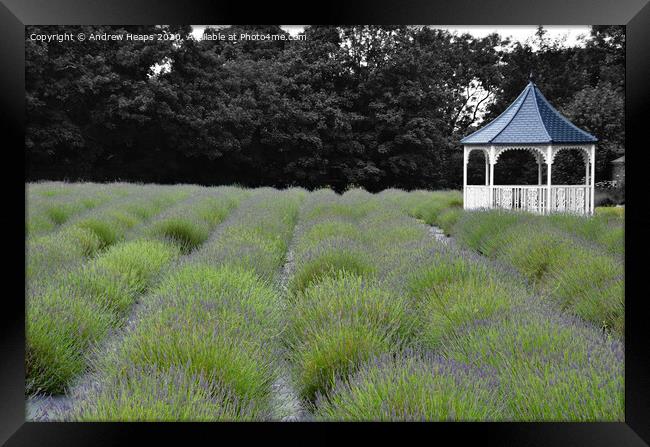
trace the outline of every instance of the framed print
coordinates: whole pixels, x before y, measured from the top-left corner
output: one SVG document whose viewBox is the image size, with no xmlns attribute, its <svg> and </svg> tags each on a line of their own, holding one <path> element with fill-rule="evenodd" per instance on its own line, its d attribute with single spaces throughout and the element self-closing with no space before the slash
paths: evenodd
<svg viewBox="0 0 650 447">
<path fill-rule="evenodd" d="M 2 12 L 2 106 L 8 155 L 25 148 L 21 161 L 6 160 L 7 196 L 18 200 L 4 215 L 14 232 L 24 227 L 25 239 L 7 235 L 7 256 L 25 256 L 25 264 L 8 261 L 7 282 L 24 277 L 24 301 L 7 294 L 2 341 L 2 439 L 9 445 L 124 444 L 137 437 L 219 439 L 224 436 L 291 436 L 328 441 L 357 431 L 383 438 L 412 435 L 464 444 L 645 446 L 650 438 L 649 360 L 644 285 L 647 242 L 646 168 L 650 9 L 643 1 L 475 3 L 464 1 L 449 3 L 323 5 L 316 14 L 293 4 L 255 6 L 235 3 L 113 2 L 109 5 L 3 1 Z"/>
</svg>

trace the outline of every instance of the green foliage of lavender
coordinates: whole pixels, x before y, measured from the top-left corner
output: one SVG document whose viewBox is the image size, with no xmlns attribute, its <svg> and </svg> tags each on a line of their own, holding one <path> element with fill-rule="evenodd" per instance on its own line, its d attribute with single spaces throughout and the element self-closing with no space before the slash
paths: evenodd
<svg viewBox="0 0 650 447">
<path fill-rule="evenodd" d="M 590 326 L 581 321 L 531 303 L 510 312 L 465 325 L 461 334 L 451 337 L 442 350 L 445 356 L 456 361 L 490 366 L 498 372 L 500 399 L 507 408 L 504 419 L 519 421 L 623 421 L 624 409 L 624 356 L 622 344 L 618 340 L 605 338 Z"/>
<path fill-rule="evenodd" d="M 131 195 L 115 199 L 108 206 L 60 231 L 28 240 L 26 315 L 26 373 L 28 393 L 61 393 L 78 376 L 87 369 L 87 351 L 121 326 L 136 300 L 157 280 L 158 276 L 181 252 L 187 249 L 186 245 L 172 238 L 162 237 L 158 240 L 144 237 L 157 222 L 169 215 L 185 211 L 197 200 L 180 201 L 197 187 L 165 188 L 157 192 L 155 187 L 131 185 Z M 216 191 L 210 202 L 199 202 L 197 216 L 187 218 L 188 224 L 213 226 L 235 206 L 242 191 L 230 188 Z M 170 210 L 156 221 L 146 222 L 167 208 Z"/>
<path fill-rule="evenodd" d="M 623 420 L 623 363 L 621 343 L 602 334 L 599 328 L 570 317 L 559 307 L 539 299 L 519 279 L 525 265 L 532 275 L 546 271 L 545 262 L 536 262 L 533 247 L 514 250 L 533 257 L 516 265 L 521 269 L 511 270 L 507 262 L 499 267 L 472 253 L 442 245 L 416 229 L 420 224 L 399 216 L 400 212 L 410 214 L 405 192 L 387 191 L 378 196 L 378 211 L 356 218 L 364 237 L 354 242 L 377 267 L 373 275 L 361 275 L 359 280 L 374 285 L 375 295 L 397 296 L 398 307 L 406 310 L 392 319 L 393 327 L 404 322 L 410 331 L 390 331 L 391 326 L 375 318 L 356 325 L 359 319 L 354 307 L 342 305 L 335 296 L 357 296 L 346 272 L 327 276 L 296 295 L 292 321 L 287 339 L 294 348 L 292 359 L 303 395 L 311 404 L 316 418 L 326 420 L 572 420 Z M 517 217 L 504 213 L 505 217 L 489 215 L 485 226 L 478 224 L 476 233 L 471 235 L 478 251 L 495 257 L 508 238 L 493 243 L 487 236 L 498 238 L 503 230 L 517 227 Z M 409 356 L 399 356 L 398 351 L 405 346 L 411 350 Z M 318 304 L 313 300 L 300 301 L 305 295 L 318 296 Z M 380 306 L 387 311 L 393 307 L 387 299 Z M 462 224 L 465 213 L 458 211 L 456 218 Z M 386 334 L 399 334 L 386 343 Z M 555 249 L 557 256 L 548 259 L 562 259 L 560 250 Z M 304 344 L 311 344 L 309 349 L 301 349 Z M 429 359 L 442 355 L 438 362 Z M 568 290 L 570 283 L 565 281 L 564 289 Z M 321 330 L 318 322 L 329 329 Z"/>
<path fill-rule="evenodd" d="M 134 367 L 125 372 L 123 376 L 107 378 L 108 382 L 99 387 L 90 387 L 77 392 L 76 399 L 79 403 L 71 411 L 55 414 L 53 418 L 65 421 L 98 422 L 195 422 L 228 421 L 241 419 L 241 410 L 237 410 L 237 405 L 230 403 L 232 398 L 216 390 L 214 378 L 192 373 L 183 368 L 171 367 L 167 369 L 145 368 L 139 369 Z M 246 412 L 253 413 L 252 409 Z"/>
<path fill-rule="evenodd" d="M 35 235 L 29 234 L 26 241 L 27 275 L 31 282 L 40 281 L 62 268 L 70 268 L 81 263 L 120 241 L 127 239 L 141 225 L 146 225 L 147 221 L 187 197 L 193 188 L 184 186 L 180 188 L 118 184 L 115 188 L 115 198 L 107 201 L 104 205 L 93 208 L 87 213 L 83 213 L 70 219 L 57 230 L 45 234 Z M 109 191 L 106 186 L 89 184 L 88 189 L 95 190 L 94 194 L 104 194 Z M 28 215 L 31 206 L 28 197 Z M 70 193 L 64 197 L 70 198 Z"/>
<path fill-rule="evenodd" d="M 580 218 L 565 216 L 558 217 L 554 216 L 544 217 L 500 211 L 466 212 L 456 225 L 456 234 L 461 243 L 484 254 L 512 265 L 543 294 L 558 302 L 560 306 L 609 331 L 622 336 L 624 328 L 624 267 L 620 254 L 612 254 L 609 244 L 599 244 L 596 237 L 588 236 L 604 225 L 598 217 Z M 574 229 L 567 233 L 562 227 L 569 224 Z"/>
<path fill-rule="evenodd" d="M 421 190 L 406 194 L 399 198 L 400 203 L 407 211 L 409 215 L 421 220 L 430 225 L 436 223 L 444 211 L 450 208 L 462 208 L 463 203 L 462 198 L 462 194 L 458 191 L 438 191 L 434 192 Z"/>
<path fill-rule="evenodd" d="M 310 196 L 301 213 L 300 228 L 295 237 L 294 249 L 295 265 L 289 284 L 290 315 L 284 341 L 289 351 L 288 355 L 300 395 L 311 405 L 318 394 L 329 392 L 336 379 L 353 373 L 360 364 L 375 356 L 392 350 L 399 345 L 399 335 L 408 336 L 411 330 L 404 300 L 378 287 L 373 280 L 378 267 L 370 241 L 371 236 L 362 224 L 363 220 L 374 213 L 383 213 L 380 205 L 372 195 L 360 190 L 351 190 L 340 196 L 321 190 Z M 331 229 L 342 229 L 340 233 Z"/>
<path fill-rule="evenodd" d="M 186 420 L 266 420 L 271 416 L 272 384 L 276 378 L 279 340 L 283 325 L 281 299 L 275 280 L 284 260 L 304 191 L 298 189 L 281 192 L 262 188 L 249 194 L 217 229 L 199 250 L 186 257 L 169 271 L 166 279 L 144 297 L 135 315 L 121 336 L 110 346 L 97 349 L 93 355 L 92 382 L 99 385 L 85 389 L 82 385 L 79 398 L 69 417 L 73 420 L 118 420 L 123 417 L 129 420 L 179 421 Z M 176 382 L 187 399 L 177 398 L 170 389 Z M 161 399 L 140 398 L 154 391 Z M 142 371 L 156 371 L 152 376 L 142 380 Z M 174 371 L 171 379 L 167 371 Z"/>
<path fill-rule="evenodd" d="M 211 385 L 234 398 L 221 403 L 241 412 L 251 408 L 247 404 L 239 408 L 235 398 L 242 402 L 257 404 L 259 410 L 267 406 L 268 390 L 275 374 L 269 355 L 280 320 L 277 304 L 277 293 L 250 271 L 235 269 L 226 266 L 218 268 L 198 264 L 183 267 L 164 282 L 159 289 L 146 298 L 132 326 L 128 328 L 115 349 L 99 355 L 93 370 L 99 371 L 99 381 L 109 388 L 116 382 L 118 389 L 127 385 L 135 394 L 142 393 L 146 384 L 134 383 L 130 371 L 151 368 L 162 370 L 182 368 L 188 376 L 212 375 L 219 380 Z M 120 407 L 120 401 L 111 404 Z M 243 418 L 245 413 L 236 413 Z M 164 420 L 162 413 L 159 420 Z"/>
<path fill-rule="evenodd" d="M 59 182 L 31 183 L 26 187 L 26 202 L 28 203 L 26 221 L 26 234 L 31 236 L 47 234 L 64 224 L 72 218 L 86 213 L 118 197 L 123 197 L 131 190 L 126 183 L 117 183 L 100 185 L 85 183 L 72 184 Z"/>
<path fill-rule="evenodd" d="M 624 222 L 623 215 L 616 212 L 605 212 L 597 210 L 595 215 L 589 217 L 566 214 L 554 214 L 547 217 L 543 220 L 548 220 L 551 224 L 565 231 L 576 235 L 590 242 L 593 242 L 603 247 L 610 253 L 622 256 L 624 253 Z M 616 210 L 624 208 L 611 208 Z"/>
<path fill-rule="evenodd" d="M 160 242 L 148 241 L 132 241 L 115 246 L 89 264 L 70 272 L 64 272 L 49 284 L 31 290 L 26 301 L 26 370 L 27 392 L 61 393 L 72 380 L 86 369 L 85 353 L 91 346 L 104 338 L 111 329 L 117 328 L 125 313 L 153 280 L 156 274 L 178 254 L 176 248 Z"/>
<path fill-rule="evenodd" d="M 299 391 L 307 400 L 313 400 L 318 392 L 325 392 L 333 385 L 335 378 L 353 371 L 357 364 L 379 354 L 396 348 L 402 339 L 408 339 L 412 334 L 414 322 L 404 298 L 390 293 L 374 284 L 371 280 L 340 270 L 333 276 L 325 278 L 297 295 L 291 303 L 293 309 L 285 336 L 285 341 L 291 348 L 290 360 L 296 366 L 300 387 Z"/>
<path fill-rule="evenodd" d="M 229 421 L 268 420 L 276 417 L 274 387 L 279 377 L 288 380 L 317 421 L 622 421 L 624 412 L 623 346 L 617 333 L 623 329 L 623 279 L 619 255 L 607 247 L 617 236 L 590 237 L 620 225 L 612 216 L 569 232 L 570 227 L 585 222 L 570 217 L 554 219 L 503 212 L 462 212 L 459 193 L 387 190 L 377 195 L 353 188 L 341 195 L 330 191 L 180 187 L 168 208 L 149 207 L 146 185 L 115 185 L 116 197 L 28 239 L 63 241 L 73 232 L 91 248 L 67 241 L 74 254 L 70 258 L 57 252 L 69 246 L 52 244 L 50 264 L 51 276 L 33 281 L 28 268 L 28 392 L 70 393 L 73 405 L 55 418 L 76 421 Z M 75 188 L 64 184 L 38 185 L 30 194 L 43 199 L 74 200 Z M 112 219 L 108 228 L 121 234 L 103 248 L 102 232 L 75 223 L 99 218 Z M 440 225 L 461 244 L 453 247 L 432 238 L 423 222 Z M 291 377 L 283 377 L 286 362 Z"/>
<path fill-rule="evenodd" d="M 154 237 L 169 240 L 180 247 L 183 254 L 189 253 L 204 243 L 208 238 L 213 228 L 224 220 L 232 210 L 246 195 L 245 191 L 232 189 L 226 192 L 221 187 L 218 194 L 212 194 L 204 192 L 197 196 L 193 197 L 191 201 L 173 209 L 158 219 L 154 223 L 148 230 L 148 234 Z"/>
<path fill-rule="evenodd" d="M 504 420 L 504 407 L 498 403 L 500 398 L 495 378 L 479 369 L 430 354 L 409 350 L 397 355 L 385 355 L 377 357 L 366 363 L 347 381 L 339 381 L 328 397 L 319 396 L 316 413 L 317 419 L 328 421 L 487 421 Z"/>
</svg>

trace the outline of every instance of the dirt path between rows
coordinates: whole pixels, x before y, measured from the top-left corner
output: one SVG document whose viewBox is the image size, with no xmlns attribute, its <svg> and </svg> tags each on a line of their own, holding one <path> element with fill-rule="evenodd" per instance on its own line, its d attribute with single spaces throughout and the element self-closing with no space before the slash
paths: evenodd
<svg viewBox="0 0 650 447">
<path fill-rule="evenodd" d="M 57 420 L 58 416 L 70 410 L 72 406 L 72 399 L 66 395 L 55 395 L 51 396 L 37 396 L 29 397 L 26 402 L 26 421 L 46 421 Z"/>
<path fill-rule="evenodd" d="M 437 240 L 445 244 L 452 246 L 456 246 L 456 240 L 451 236 L 447 236 L 442 229 L 434 225 L 429 225 L 429 233 Z"/>
<path fill-rule="evenodd" d="M 274 419 L 284 422 L 309 421 L 311 416 L 304 406 L 292 382 L 290 366 L 285 360 L 286 356 L 282 351 L 282 360 L 280 366 L 280 372 L 277 379 L 272 385 L 274 406 Z M 293 240 L 287 252 L 284 264 L 278 282 L 280 290 L 285 298 L 288 293 L 288 286 L 289 280 L 295 269 L 295 265 L 293 247 Z M 283 302 L 284 311 L 287 310 L 286 298 Z M 294 227 L 294 234 L 297 234 L 298 226 Z"/>
</svg>

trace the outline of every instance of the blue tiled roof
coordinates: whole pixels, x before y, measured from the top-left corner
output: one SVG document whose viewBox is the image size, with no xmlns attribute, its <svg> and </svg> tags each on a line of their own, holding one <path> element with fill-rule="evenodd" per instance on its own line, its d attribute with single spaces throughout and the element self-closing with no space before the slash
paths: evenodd
<svg viewBox="0 0 650 447">
<path fill-rule="evenodd" d="M 592 135 L 578 128 L 553 108 L 533 82 L 529 82 L 527 86 L 511 105 L 499 116 L 482 128 L 462 139 L 460 144 L 520 144 L 563 143 L 593 143 L 598 140 Z"/>
</svg>

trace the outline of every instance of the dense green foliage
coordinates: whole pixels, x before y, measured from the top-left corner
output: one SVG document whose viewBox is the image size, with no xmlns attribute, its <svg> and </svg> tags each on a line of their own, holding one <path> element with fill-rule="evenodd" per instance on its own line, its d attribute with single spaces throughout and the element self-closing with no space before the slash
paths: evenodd
<svg viewBox="0 0 650 447">
<path fill-rule="evenodd" d="M 185 39 L 191 31 L 190 26 L 27 26 L 26 31 L 26 146 L 29 178 L 103 180 L 121 179 L 162 183 L 191 182 L 197 183 L 318 187 L 328 185 L 339 191 L 356 184 L 374 192 L 388 187 L 441 189 L 458 187 L 462 179 L 462 158 L 458 140 L 502 111 L 523 90 L 530 70 L 547 98 L 575 122 L 599 137 L 596 180 L 607 178 L 608 163 L 623 146 L 624 27 L 594 27 L 584 47 L 565 47 L 541 34 L 537 43 L 509 43 L 497 35 L 479 38 L 423 27 L 391 26 L 312 26 L 305 29 L 305 41 L 235 42 Z M 74 33 L 179 33 L 183 39 L 148 42 L 132 41 L 36 42 L 27 37 L 33 33 L 53 33 L 65 31 Z M 501 183 L 536 181 L 536 162 L 519 159 L 528 153 L 511 152 L 501 158 L 495 177 Z M 584 173 L 566 152 L 557 158 L 553 171 L 556 183 L 579 179 Z M 231 26 L 221 33 L 285 33 L 277 26 Z M 471 157 L 469 182 L 482 179 L 482 162 Z M 57 209 L 49 213 L 54 225 L 65 221 L 72 210 Z M 490 103 L 486 117 L 478 110 Z"/>
</svg>

